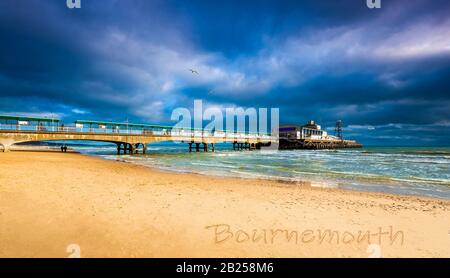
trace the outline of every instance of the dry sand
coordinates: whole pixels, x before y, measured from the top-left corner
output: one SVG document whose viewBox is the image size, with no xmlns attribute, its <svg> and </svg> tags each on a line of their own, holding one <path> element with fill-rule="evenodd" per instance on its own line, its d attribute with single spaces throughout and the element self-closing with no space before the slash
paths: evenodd
<svg viewBox="0 0 450 278">
<path fill-rule="evenodd" d="M 80 257 L 366 257 L 370 256 L 395 257 L 450 257 L 450 202 L 442 200 L 316 188 L 267 181 L 210 177 L 191 174 L 168 173 L 122 162 L 108 161 L 79 154 L 14 152 L 0 154 L 0 257 L 68 257 L 67 247 L 71 245 L 80 246 Z"/>
</svg>

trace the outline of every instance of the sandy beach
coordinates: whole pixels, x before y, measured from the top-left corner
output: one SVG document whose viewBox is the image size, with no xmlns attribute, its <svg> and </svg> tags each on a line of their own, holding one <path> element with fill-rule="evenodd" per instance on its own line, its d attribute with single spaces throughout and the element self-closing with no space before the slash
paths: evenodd
<svg viewBox="0 0 450 278">
<path fill-rule="evenodd" d="M 0 257 L 67 257 L 74 254 L 83 257 L 370 257 L 450 257 L 450 201 L 424 198 L 328 189 L 270 181 L 212 177 L 190 174 L 170 173 L 128 163 L 107 160 L 74 153 L 11 152 L 0 154 Z"/>
</svg>

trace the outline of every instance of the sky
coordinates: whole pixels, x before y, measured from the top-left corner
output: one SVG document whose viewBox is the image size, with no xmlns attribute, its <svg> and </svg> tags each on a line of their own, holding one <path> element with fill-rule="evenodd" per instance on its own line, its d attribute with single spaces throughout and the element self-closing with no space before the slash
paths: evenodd
<svg viewBox="0 0 450 278">
<path fill-rule="evenodd" d="M 367 145 L 450 145 L 450 0 L 382 0 L 382 9 L 368 9 L 365 0 L 315 0 L 311 1 L 265 0 L 216 1 L 206 0 L 81 0 L 81 9 L 67 9 L 66 0 L 0 0 L 0 114 L 58 116 L 66 123 L 81 119 L 127 121 L 140 123 L 175 124 L 169 118 L 176 107 L 192 108 L 195 99 L 202 99 L 205 107 L 280 108 L 280 124 L 302 124 L 313 118 L 333 133 L 335 120 L 344 120 L 344 137 L 356 139 Z M 195 69 L 199 74 L 194 74 L 188 69 Z"/>
</svg>

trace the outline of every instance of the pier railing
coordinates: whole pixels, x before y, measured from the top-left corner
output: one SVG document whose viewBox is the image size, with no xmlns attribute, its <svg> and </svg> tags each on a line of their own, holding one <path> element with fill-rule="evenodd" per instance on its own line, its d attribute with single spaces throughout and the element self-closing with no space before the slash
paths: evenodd
<svg viewBox="0 0 450 278">
<path fill-rule="evenodd" d="M 130 127 L 122 126 L 118 127 L 110 126 L 88 126 L 73 124 L 75 125 L 33 124 L 18 124 L 0 123 L 0 131 L 9 131 L 31 133 L 56 133 L 71 134 L 75 133 L 92 134 L 128 135 L 180 137 L 189 137 L 200 138 L 204 137 L 221 138 L 264 139 L 270 139 L 273 137 L 270 133 L 248 132 L 240 132 L 221 130 L 195 129 L 155 126 L 147 126 L 143 128 Z"/>
</svg>

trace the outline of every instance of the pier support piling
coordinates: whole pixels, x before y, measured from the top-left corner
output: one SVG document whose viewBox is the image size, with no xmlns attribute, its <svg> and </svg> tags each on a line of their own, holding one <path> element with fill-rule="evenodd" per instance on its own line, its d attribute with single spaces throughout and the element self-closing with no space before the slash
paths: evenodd
<svg viewBox="0 0 450 278">
<path fill-rule="evenodd" d="M 147 153 L 147 148 L 148 148 L 147 144 L 143 144 L 143 154 L 146 155 Z"/>
<path fill-rule="evenodd" d="M 203 152 L 209 152 L 210 150 L 213 152 L 215 152 L 215 144 L 213 143 L 212 142 L 210 147 L 209 144 L 210 143 L 200 143 L 190 142 L 188 143 L 189 147 L 189 152 L 193 152 L 194 148 L 195 150 L 195 152 L 201 152 L 199 151 L 203 150 Z"/>
<path fill-rule="evenodd" d="M 134 146 L 132 144 L 128 144 L 128 152 L 129 154 L 133 154 L 134 150 Z"/>
<path fill-rule="evenodd" d="M 117 155 L 120 155 L 122 150 L 124 151 L 125 154 L 125 147 L 124 145 L 122 149 L 122 145 L 123 145 L 122 143 L 118 143 L 117 146 Z"/>
<path fill-rule="evenodd" d="M 3 151 L 1 151 L 5 153 L 10 152 L 10 145 L 4 144 L 0 144 L 0 147 L 1 145 L 3 147 Z"/>
<path fill-rule="evenodd" d="M 142 154 L 146 154 L 147 150 L 147 144 L 142 143 L 138 143 L 132 146 L 134 147 L 132 154 L 139 154 L 141 152 Z"/>
<path fill-rule="evenodd" d="M 145 154 L 147 150 L 147 145 L 142 143 L 133 144 L 127 143 L 117 143 L 117 155 L 125 154 L 129 154 L 131 155 L 135 154 L 139 154 L 139 151 L 142 150 L 142 153 Z M 142 148 L 141 146 L 142 144 Z"/>
</svg>

